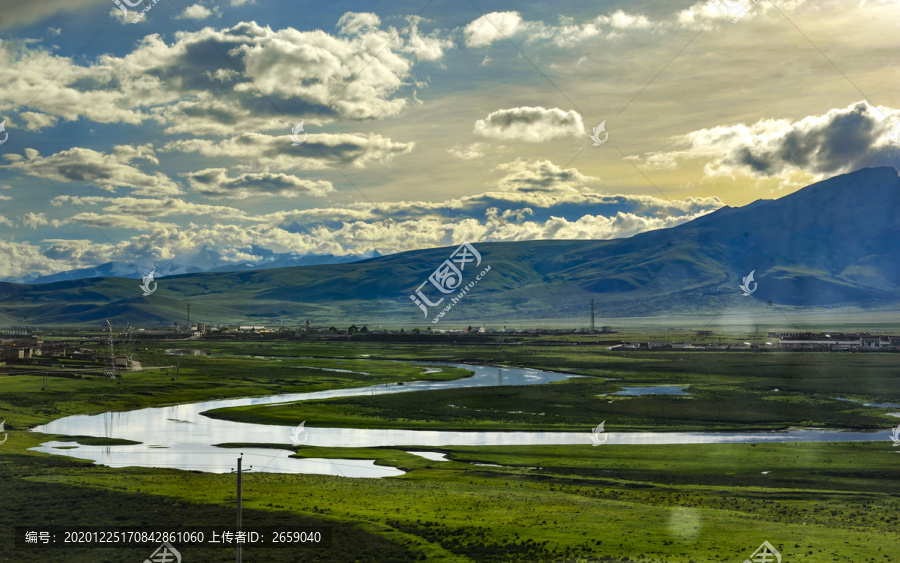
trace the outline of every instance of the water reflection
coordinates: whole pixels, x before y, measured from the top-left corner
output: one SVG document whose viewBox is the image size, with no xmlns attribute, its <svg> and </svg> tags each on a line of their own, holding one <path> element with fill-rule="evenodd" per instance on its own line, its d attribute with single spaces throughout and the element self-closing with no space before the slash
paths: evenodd
<svg viewBox="0 0 900 563">
<path fill-rule="evenodd" d="M 641 386 L 639 387 L 624 387 L 622 390 L 612 394 L 615 395 L 622 395 L 635 396 L 655 394 L 670 395 L 688 395 L 690 394 L 684 391 L 688 386 Z"/>
<path fill-rule="evenodd" d="M 235 451 L 214 446 L 223 443 L 282 443 L 289 446 L 292 427 L 241 423 L 207 418 L 200 413 L 217 408 L 379 394 L 391 394 L 443 389 L 497 385 L 499 378 L 506 385 L 528 385 L 568 379 L 569 375 L 514 368 L 504 368 L 502 376 L 494 373 L 494 366 L 451 365 L 476 372 L 474 376 L 454 381 L 416 381 L 402 386 L 386 385 L 250 398 L 230 399 L 143 409 L 133 411 L 71 416 L 34 428 L 36 432 L 70 435 L 89 435 L 134 440 L 142 444 L 126 446 L 87 446 L 65 442 L 47 442 L 32 450 L 87 459 L 113 467 L 135 466 L 176 468 L 219 473 L 229 472 L 234 463 Z M 307 446 L 352 447 L 452 444 L 459 440 L 475 444 L 515 444 L 517 439 L 498 432 L 494 433 L 314 428 L 307 425 Z M 350 477 L 382 477 L 404 474 L 395 468 L 376 466 L 372 460 L 292 459 L 288 450 L 242 448 L 248 465 L 254 465 L 254 471 L 289 473 L 313 473 L 343 475 Z M 55 450 L 60 445 L 75 447 L 67 450 Z"/>
<path fill-rule="evenodd" d="M 291 451 L 285 450 L 242 447 L 238 450 L 214 447 L 222 443 L 289 444 L 293 427 L 242 423 L 212 419 L 202 415 L 204 411 L 223 407 L 271 404 L 294 401 L 483 386 L 541 384 L 577 376 L 524 368 L 503 368 L 501 373 L 495 366 L 449 365 L 474 371 L 475 376 L 453 381 L 420 381 L 401 386 L 374 386 L 262 397 L 219 400 L 94 415 L 69 416 L 38 427 L 34 431 L 53 434 L 102 436 L 137 441 L 141 444 L 122 446 L 87 446 L 57 441 L 44 443 L 31 450 L 91 460 L 112 467 L 136 466 L 173 468 L 218 473 L 230 471 L 239 452 L 243 452 L 245 461 L 255 471 L 341 475 L 349 477 L 379 477 L 403 475 L 399 469 L 374 465 L 374 460 L 324 459 L 290 459 Z M 307 423 L 307 446 L 340 447 L 406 446 L 413 447 L 531 445 L 572 445 L 576 447 L 591 447 L 590 428 L 586 427 L 583 432 L 476 432 L 413 430 L 316 428 Z M 815 441 L 856 441 L 885 439 L 882 432 L 797 431 L 780 433 L 702 433 L 698 432 L 620 433 L 612 431 L 604 446 L 656 444 L 749 443 Z M 66 450 L 53 449 L 60 446 L 76 446 Z"/>
</svg>

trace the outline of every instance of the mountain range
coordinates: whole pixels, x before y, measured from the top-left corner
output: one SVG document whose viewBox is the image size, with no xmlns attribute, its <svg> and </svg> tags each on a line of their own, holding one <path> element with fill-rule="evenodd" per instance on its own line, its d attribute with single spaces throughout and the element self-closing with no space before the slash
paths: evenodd
<svg viewBox="0 0 900 563">
<path fill-rule="evenodd" d="M 224 264 L 206 269 L 201 268 L 195 264 L 184 266 L 175 266 L 176 270 L 170 273 L 228 272 L 312 265 L 348 263 L 382 255 L 376 250 L 358 255 L 352 254 L 338 256 L 331 254 L 312 254 L 298 255 L 294 253 L 276 253 L 268 252 L 263 249 L 254 249 L 253 254 L 263 254 L 261 258 L 253 262 Z M 97 266 L 75 269 L 47 275 L 24 276 L 13 278 L 6 278 L 2 281 L 39 284 L 96 277 L 122 277 L 140 279 L 153 268 L 127 262 L 109 262 Z"/>
<path fill-rule="evenodd" d="M 464 263 L 462 288 L 474 282 L 476 273 L 491 268 L 440 320 L 444 323 L 490 323 L 583 317 L 593 298 L 598 318 L 651 316 L 810 307 L 896 308 L 900 302 L 900 263 L 895 254 L 900 234 L 900 178 L 895 168 L 867 168 L 825 180 L 775 200 L 760 200 L 742 207 L 725 207 L 685 224 L 614 240 L 554 240 L 474 243 L 482 263 Z M 355 262 L 232 272 L 190 273 L 156 279 L 159 289 L 145 297 L 135 280 L 116 277 L 78 279 L 39 284 L 0 283 L 0 323 L 11 325 L 96 325 L 106 319 L 144 326 L 182 324 L 186 302 L 191 302 L 191 318 L 209 323 L 298 324 L 308 319 L 315 324 L 358 322 L 371 324 L 401 323 L 437 326 L 430 321 L 456 294 L 443 295 L 427 280 L 458 248 L 454 246 L 393 254 Z M 410 298 L 424 281 L 423 294 L 433 302 L 445 296 L 439 307 L 426 308 L 428 316 Z M 753 271 L 750 296 L 738 286 Z"/>
</svg>

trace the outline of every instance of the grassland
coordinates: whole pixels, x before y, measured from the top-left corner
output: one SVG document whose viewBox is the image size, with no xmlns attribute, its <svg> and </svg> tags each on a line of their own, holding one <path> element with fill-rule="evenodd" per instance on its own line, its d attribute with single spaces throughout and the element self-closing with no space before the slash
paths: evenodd
<svg viewBox="0 0 900 563">
<path fill-rule="evenodd" d="M 244 561 L 441 561 L 668 562 L 743 561 L 766 539 L 790 562 L 889 562 L 895 557 L 900 495 L 900 448 L 892 448 L 886 432 L 882 442 L 750 445 L 457 447 L 447 448 L 296 448 L 296 457 L 369 459 L 407 471 L 401 478 L 351 479 L 322 475 L 247 474 L 244 478 L 244 525 L 332 525 L 335 543 L 329 550 L 244 552 Z M 418 365 L 369 362 L 367 358 L 490 361 L 599 376 L 533 388 L 481 389 L 485 396 L 453 397 L 492 408 L 459 421 L 491 427 L 545 427 L 527 413 L 546 412 L 557 403 L 556 427 L 595 425 L 598 413 L 631 429 L 662 428 L 670 415 L 677 425 L 743 429 L 803 425 L 887 428 L 889 411 L 834 401 L 834 396 L 899 403 L 900 378 L 893 355 L 652 354 L 623 356 L 592 346 L 505 347 L 488 346 L 339 344 L 304 346 L 286 342 L 255 349 L 245 344 L 217 345 L 220 352 L 284 356 L 281 361 L 238 357 L 182 357 L 179 375 L 128 374 L 122 381 L 51 378 L 46 392 L 39 377 L 0 377 L 0 419 L 7 418 L 8 441 L 0 447 L 0 525 L 0 561 L 142 561 L 150 552 L 142 549 L 26 552 L 12 548 L 12 526 L 45 523 L 95 525 L 151 525 L 155 523 L 230 524 L 234 517 L 234 476 L 148 468 L 115 469 L 27 451 L 52 436 L 24 432 L 25 427 L 62 416 L 213 398 L 271 394 L 416 379 L 423 373 Z M 456 425 L 441 409 L 450 396 L 439 393 L 417 397 L 415 410 L 380 401 L 390 396 L 358 398 L 371 419 Z M 625 385 L 689 384 L 694 395 L 666 412 L 653 413 L 666 403 L 651 397 L 613 401 L 596 397 Z M 183 561 L 234 561 L 234 551 L 185 547 Z M 349 403 L 330 411 L 334 421 L 350 420 L 361 414 Z M 431 461 L 406 452 L 426 450 L 445 453 L 450 461 Z M 155 349 L 146 351 L 146 364 L 163 359 Z M 437 377 L 461 377 L 466 372 L 447 369 Z M 700 403 L 717 410 L 685 409 L 683 405 Z M 285 356 L 325 356 L 332 359 L 290 359 Z"/>
<path fill-rule="evenodd" d="M 461 430 L 522 430 L 583 431 L 605 419 L 609 428 L 621 431 L 671 431 L 778 430 L 790 428 L 832 428 L 869 430 L 886 428 L 896 420 L 887 414 L 898 409 L 864 407 L 860 403 L 836 400 L 850 398 L 900 403 L 900 375 L 895 356 L 887 354 L 853 355 L 820 354 L 680 353 L 610 353 L 599 346 L 580 346 L 577 353 L 559 346 L 548 350 L 516 350 L 505 353 L 505 363 L 593 376 L 538 386 L 453 389 L 418 394 L 415 401 L 400 395 L 382 395 L 210 410 L 208 416 L 246 422 L 286 425 L 307 421 L 311 426 Z M 650 386 L 655 385 L 689 385 L 687 396 L 656 395 L 636 397 L 614 395 L 625 386 Z"/>
</svg>

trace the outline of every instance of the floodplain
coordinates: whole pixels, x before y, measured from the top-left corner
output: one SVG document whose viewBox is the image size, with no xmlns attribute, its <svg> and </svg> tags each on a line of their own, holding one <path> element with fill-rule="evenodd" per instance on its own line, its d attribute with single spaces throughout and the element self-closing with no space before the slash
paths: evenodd
<svg viewBox="0 0 900 563">
<path fill-rule="evenodd" d="M 602 343 L 507 338 L 502 342 L 252 342 L 149 343 L 141 354 L 144 365 L 162 365 L 173 358 L 165 350 L 203 347 L 210 356 L 180 356 L 178 374 L 154 371 L 126 373 L 119 379 L 2 375 L 0 403 L 9 437 L 0 449 L 0 482 L 5 506 L 0 515 L 4 529 L 30 524 L 89 525 L 233 524 L 236 506 L 235 475 L 148 467 L 111 468 L 62 455 L 49 455 L 28 450 L 50 440 L 128 447 L 122 439 L 38 434 L 27 429 L 63 417 L 235 397 L 264 396 L 435 379 L 452 380 L 470 375 L 447 362 L 498 366 L 498 386 L 362 396 L 225 409 L 208 415 L 235 421 L 286 426 L 444 430 L 569 432 L 584 435 L 584 443 L 534 446 L 336 447 L 292 445 L 287 435 L 267 443 L 221 443 L 238 455 L 242 447 L 290 449 L 297 458 L 366 459 L 404 471 L 402 476 L 376 479 L 321 475 L 251 472 L 243 476 L 243 525 L 331 525 L 335 537 L 331 549 L 244 550 L 243 561 L 441 561 L 668 562 L 743 561 L 766 540 L 788 561 L 890 561 L 895 557 L 900 495 L 900 448 L 893 447 L 889 430 L 900 423 L 896 408 L 865 405 L 900 403 L 900 369 L 892 353 L 619 352 Z M 872 441 L 738 444 L 591 445 L 591 431 L 604 421 L 606 432 L 776 432 L 790 429 L 877 430 Z M 1 557 L 25 561 L 141 561 L 150 554 L 140 549 L 49 550 L 36 555 L 12 547 L 8 533 L 0 546 Z M 540 385 L 502 386 L 502 366 L 531 368 L 585 376 Z M 184 561 L 234 561 L 234 549 L 184 547 Z M 685 394 L 616 395 L 624 387 L 679 386 Z M 444 462 L 409 452 L 443 453 Z"/>
</svg>

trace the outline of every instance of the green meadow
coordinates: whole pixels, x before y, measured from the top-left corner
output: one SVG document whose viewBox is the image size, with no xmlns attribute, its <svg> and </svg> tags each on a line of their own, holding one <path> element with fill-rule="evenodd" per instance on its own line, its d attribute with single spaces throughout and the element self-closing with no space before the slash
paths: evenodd
<svg viewBox="0 0 900 563">
<path fill-rule="evenodd" d="M 882 440 L 852 443 L 730 444 L 647 446 L 576 445 L 479 447 L 327 448 L 274 444 L 254 446 L 289 448 L 298 457 L 329 459 L 339 475 L 341 459 L 360 458 L 404 470 L 404 476 L 382 479 L 351 479 L 338 476 L 249 473 L 243 479 L 243 525 L 331 526 L 335 537 L 331 549 L 244 549 L 243 561 L 438 561 L 669 562 L 744 561 L 765 539 L 780 551 L 784 561 L 890 562 L 896 556 L 900 501 L 900 448 L 893 448 L 886 430 L 900 422 L 890 410 L 837 399 L 900 403 L 900 368 L 889 354 L 613 353 L 601 345 L 578 345 L 560 341 L 550 345 L 500 344 L 268 343 L 263 345 L 203 343 L 199 346 L 217 353 L 280 356 L 275 358 L 184 356 L 179 371 L 125 374 L 121 381 L 57 377 L 44 378 L 0 375 L 0 419 L 6 418 L 7 443 L 0 445 L 0 525 L 0 561 L 142 561 L 153 551 L 141 548 L 28 551 L 12 547 L 12 528 L 29 524 L 147 526 L 167 524 L 230 525 L 235 517 L 235 476 L 166 469 L 104 467 L 66 457 L 27 451 L 44 441 L 63 438 L 96 445 L 112 444 L 96 437 L 62 437 L 26 432 L 27 428 L 59 417 L 229 397 L 259 396 L 365 385 L 388 385 L 424 378 L 424 366 L 373 359 L 488 362 L 553 370 L 589 376 L 543 386 L 461 389 L 400 395 L 367 396 L 257 408 L 225 409 L 214 416 L 285 425 L 410 428 L 587 431 L 604 419 L 607 431 L 754 430 L 811 427 L 884 430 Z M 686 385 L 689 396 L 614 396 L 623 386 Z M 233 549 L 183 547 L 183 561 L 234 561 Z M 145 366 L 175 363 L 158 347 L 142 352 Z M 469 375 L 467 371 L 432 362 L 442 370 L 426 377 L 450 380 Z M 448 461 L 431 461 L 408 451 L 442 452 Z M 219 444 L 237 450 L 252 444 Z"/>
</svg>

